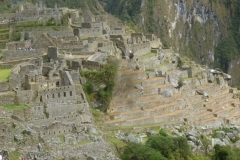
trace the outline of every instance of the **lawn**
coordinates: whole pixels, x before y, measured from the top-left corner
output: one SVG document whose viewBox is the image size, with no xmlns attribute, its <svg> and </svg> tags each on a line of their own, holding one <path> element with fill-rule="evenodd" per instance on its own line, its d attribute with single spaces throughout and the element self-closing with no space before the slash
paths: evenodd
<svg viewBox="0 0 240 160">
<path fill-rule="evenodd" d="M 10 111 L 22 110 L 30 108 L 28 106 L 20 104 L 21 105 L 17 105 L 15 104 L 13 105 L 8 105 L 2 106 L 5 108 Z"/>
<path fill-rule="evenodd" d="M 148 53 L 139 57 L 140 58 L 142 59 L 151 57 L 156 56 L 156 53 L 152 52 L 151 52 L 149 53 Z"/>
<path fill-rule="evenodd" d="M 12 69 L 0 69 L 0 81 L 7 82 L 9 79 L 10 74 L 11 70 Z M 1 57 L 1 52 L 0 55 Z"/>
</svg>

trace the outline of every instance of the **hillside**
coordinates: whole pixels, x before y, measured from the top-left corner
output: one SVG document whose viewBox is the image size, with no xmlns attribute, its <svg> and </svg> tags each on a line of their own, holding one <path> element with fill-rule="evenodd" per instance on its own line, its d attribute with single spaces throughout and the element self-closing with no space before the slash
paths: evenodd
<svg viewBox="0 0 240 160">
<path fill-rule="evenodd" d="M 172 47 L 174 51 L 178 52 L 182 55 L 186 55 L 196 62 L 209 65 L 217 68 L 221 67 L 225 72 L 234 73 L 239 69 L 232 60 L 239 57 L 239 41 L 238 43 L 239 35 L 238 33 L 239 29 L 239 13 L 240 1 L 218 0 L 202 0 L 196 1 L 186 0 L 180 1 L 172 0 L 168 1 L 160 0 L 152 0 L 148 1 L 144 0 L 101 0 L 102 3 L 107 11 L 115 15 L 130 25 L 137 30 L 150 33 L 154 33 L 158 35 L 166 48 Z M 239 85 L 238 79 L 239 75 L 233 74 L 233 78 L 232 85 Z"/>
</svg>

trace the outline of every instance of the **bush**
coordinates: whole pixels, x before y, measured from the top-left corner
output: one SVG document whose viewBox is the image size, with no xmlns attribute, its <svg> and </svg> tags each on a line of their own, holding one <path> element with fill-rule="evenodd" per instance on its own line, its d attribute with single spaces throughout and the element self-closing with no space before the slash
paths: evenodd
<svg viewBox="0 0 240 160">
<path fill-rule="evenodd" d="M 88 97 L 92 97 L 94 93 L 94 96 L 95 100 L 100 102 L 102 106 L 101 108 L 104 112 L 107 108 L 112 98 L 112 94 L 115 83 L 115 79 L 117 74 L 118 62 L 116 59 L 109 58 L 108 63 L 102 66 L 102 67 L 99 71 L 95 70 L 89 71 L 82 71 L 80 72 L 81 76 L 86 77 L 88 81 L 89 81 L 96 84 L 100 84 L 102 83 L 106 85 L 106 87 L 104 88 L 98 88 L 100 89 L 96 92 L 95 93 L 92 89 L 91 92 L 89 90 L 91 86 L 87 83 L 84 88 L 84 91 L 86 91 Z"/>
</svg>

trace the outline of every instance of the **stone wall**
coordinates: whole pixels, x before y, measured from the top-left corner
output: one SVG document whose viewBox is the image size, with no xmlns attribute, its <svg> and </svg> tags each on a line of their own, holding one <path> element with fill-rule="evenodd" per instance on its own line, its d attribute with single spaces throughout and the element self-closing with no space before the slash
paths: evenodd
<svg viewBox="0 0 240 160">
<path fill-rule="evenodd" d="M 83 28 L 79 29 L 79 36 L 83 36 L 88 35 L 88 36 L 97 35 L 101 35 L 102 33 L 102 29 L 100 28 L 89 28 L 91 29 L 86 28 Z"/>
<path fill-rule="evenodd" d="M 28 104 L 32 102 L 34 95 L 34 91 L 32 90 L 18 90 L 17 93 L 17 100 L 19 104 Z"/>
<path fill-rule="evenodd" d="M 91 69 L 92 70 L 97 69 L 95 70 L 100 70 L 101 66 L 98 62 L 84 60 L 82 62 L 83 68 Z"/>
<path fill-rule="evenodd" d="M 36 50 L 28 50 L 24 51 L 20 50 L 4 50 L 3 52 L 2 61 L 5 62 L 19 60 L 31 58 L 43 56 L 44 52 L 44 49 L 38 49 Z"/>
<path fill-rule="evenodd" d="M 126 34 L 126 33 L 124 29 L 120 29 L 116 30 L 111 30 L 107 33 L 110 35 L 122 35 Z"/>
<path fill-rule="evenodd" d="M 61 104 L 47 104 L 46 108 L 46 112 L 49 114 L 49 118 L 53 118 L 57 117 L 66 116 L 66 118 L 70 118 L 70 115 L 79 114 L 83 112 L 84 112 L 85 105 L 83 104 L 63 104 L 59 103 Z"/>
<path fill-rule="evenodd" d="M 73 124 L 69 124 L 65 125 L 58 122 L 55 123 L 50 126 L 46 127 L 41 127 L 41 130 L 39 130 L 41 136 L 52 136 L 63 135 L 73 131 Z"/>
<path fill-rule="evenodd" d="M 15 93 L 13 92 L 8 92 L 4 94 L 0 94 L 0 104 L 3 105 L 11 104 L 15 104 Z"/>
<path fill-rule="evenodd" d="M 22 30 L 25 32 L 46 32 L 44 31 L 51 32 L 55 32 L 57 31 L 62 32 L 69 31 L 69 32 L 73 30 L 67 26 L 42 26 L 40 27 L 26 27 Z"/>
<path fill-rule="evenodd" d="M 9 83 L 7 82 L 0 82 L 0 92 L 4 92 L 9 90 Z"/>
<path fill-rule="evenodd" d="M 11 128 L 11 123 L 0 123 L 0 141 L 2 146 L 3 146 L 4 142 L 12 142 L 13 140 L 13 136 L 12 132 L 10 128 Z"/>
<path fill-rule="evenodd" d="M 82 48 L 83 47 L 83 43 L 81 42 L 77 43 L 69 42 L 70 43 L 66 43 L 58 44 L 58 48 L 63 49 L 69 49 L 78 48 Z"/>
<path fill-rule="evenodd" d="M 76 96 L 75 87 L 73 86 L 65 86 L 61 87 L 51 88 L 47 89 L 38 91 L 38 95 L 41 103 L 42 102 L 44 103 L 51 102 L 69 102 L 76 103 Z"/>
<path fill-rule="evenodd" d="M 6 44 L 6 49 L 9 50 L 17 50 L 19 48 L 23 48 L 27 47 L 27 48 L 31 46 L 31 42 L 29 41 L 18 41 L 16 42 L 10 42 Z"/>
<path fill-rule="evenodd" d="M 150 42 L 144 42 L 146 43 L 131 44 L 127 44 L 127 48 L 126 46 L 127 49 L 133 51 L 131 52 L 135 54 L 134 55 L 140 56 L 146 54 L 146 53 L 150 53 L 151 51 L 151 49 Z"/>
</svg>

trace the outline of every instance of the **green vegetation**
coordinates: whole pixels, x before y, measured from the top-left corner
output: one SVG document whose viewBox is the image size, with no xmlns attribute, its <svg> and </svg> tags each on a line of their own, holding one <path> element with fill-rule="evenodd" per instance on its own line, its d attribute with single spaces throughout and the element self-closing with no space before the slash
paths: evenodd
<svg viewBox="0 0 240 160">
<path fill-rule="evenodd" d="M 0 69 L 0 80 L 4 82 L 7 82 L 9 79 L 10 74 L 11 70 L 12 69 Z"/>
<path fill-rule="evenodd" d="M 63 142 L 64 142 L 65 138 L 64 135 L 60 135 L 58 136 L 60 141 Z"/>
<path fill-rule="evenodd" d="M 117 74 L 118 62 L 116 59 L 110 58 L 109 58 L 108 62 L 105 66 L 104 64 L 100 70 L 93 70 L 85 71 L 81 71 L 81 76 L 86 77 L 88 81 L 88 83 L 84 84 L 83 88 L 89 101 L 92 102 L 98 100 L 101 105 L 101 110 L 106 111 L 112 98 L 113 86 L 114 88 L 116 75 Z M 96 86 L 100 84 L 104 84 L 106 86 L 100 86 L 98 90 L 96 91 L 94 90 L 94 86 L 93 84 L 97 85 Z"/>
<path fill-rule="evenodd" d="M 126 143 L 123 142 L 119 139 L 115 137 L 108 137 L 107 140 L 113 144 L 118 148 L 121 148 L 126 147 Z"/>
<path fill-rule="evenodd" d="M 106 10 L 112 14 L 116 15 L 118 17 L 129 24 L 130 26 L 134 26 L 140 21 L 141 17 L 140 18 L 141 12 L 141 0 L 108 0 L 108 4 L 105 8 Z"/>
<path fill-rule="evenodd" d="M 121 155 L 121 159 L 126 160 L 133 160 L 131 159 L 138 160 L 206 160 L 211 159 L 206 156 L 202 155 L 194 155 L 189 146 L 186 138 L 184 137 L 171 137 L 162 129 L 159 131 L 160 135 L 153 136 L 149 136 L 148 139 L 145 144 L 128 143 L 127 147 L 126 147 Z"/>
<path fill-rule="evenodd" d="M 102 121 L 102 118 L 103 112 L 97 109 L 92 108 L 92 113 L 94 117 L 96 122 L 98 122 Z"/>
<path fill-rule="evenodd" d="M 149 53 L 148 53 L 139 57 L 139 58 L 144 59 L 145 58 L 149 58 L 157 55 L 155 54 L 157 53 L 151 52 Z"/>
<path fill-rule="evenodd" d="M 25 105 L 19 104 L 21 105 L 17 105 L 16 104 L 12 105 L 8 105 L 2 106 L 5 108 L 10 111 L 23 110 L 30 108 L 29 107 Z"/>
<path fill-rule="evenodd" d="M 9 153 L 9 158 L 10 160 L 14 160 L 19 159 L 20 155 L 19 156 L 19 151 L 17 150 L 14 151 Z"/>
<path fill-rule="evenodd" d="M 21 35 L 21 33 L 19 32 L 14 32 L 14 34 L 12 36 L 12 41 L 20 41 Z"/>
<path fill-rule="evenodd" d="M 212 160 L 239 160 L 240 154 L 240 149 L 238 148 L 232 148 L 229 146 L 225 146 L 215 145 L 214 148 L 214 153 L 212 157 Z"/>
</svg>

